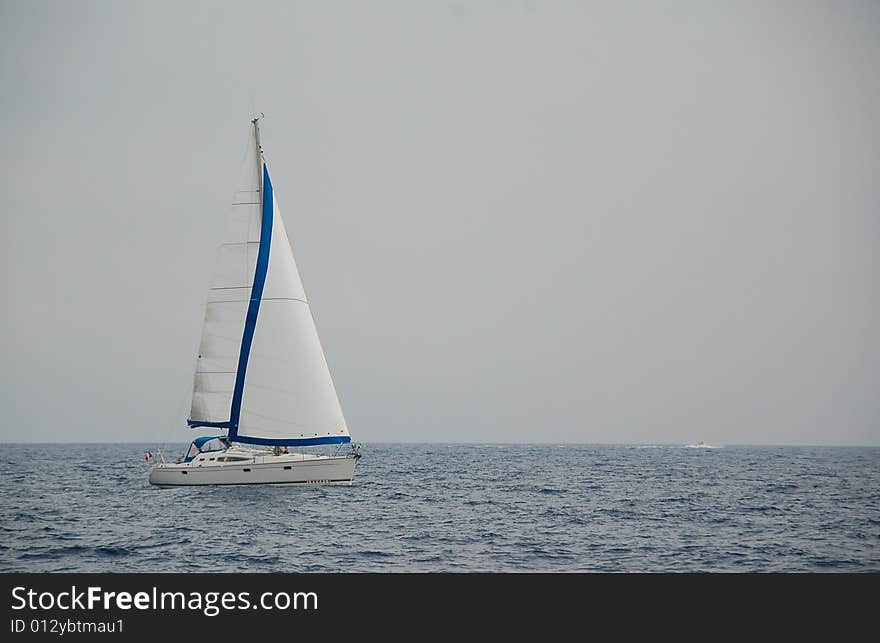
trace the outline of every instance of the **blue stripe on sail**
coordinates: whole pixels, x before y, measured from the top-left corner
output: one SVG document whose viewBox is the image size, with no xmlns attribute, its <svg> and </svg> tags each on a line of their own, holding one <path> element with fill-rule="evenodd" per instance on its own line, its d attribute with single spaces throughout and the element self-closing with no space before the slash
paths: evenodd
<svg viewBox="0 0 880 643">
<path fill-rule="evenodd" d="M 277 439 L 272 439 L 256 438 L 239 436 L 234 438 L 235 442 L 252 444 L 276 446 L 308 446 L 330 444 L 349 443 L 351 440 L 350 436 L 331 436 L 311 438 L 305 438 L 295 439 L 291 438 Z"/>
<path fill-rule="evenodd" d="M 229 428 L 231 423 L 228 421 L 215 422 L 207 421 L 200 421 L 188 419 L 187 423 L 190 428 L 203 427 L 225 428 Z"/>
<path fill-rule="evenodd" d="M 246 370 L 268 268 L 273 222 L 273 194 L 267 166 L 263 163 L 263 183 L 261 233 L 253 285 L 244 328 L 231 407 L 228 438 L 241 442 L 247 441 L 237 437 Z"/>
</svg>

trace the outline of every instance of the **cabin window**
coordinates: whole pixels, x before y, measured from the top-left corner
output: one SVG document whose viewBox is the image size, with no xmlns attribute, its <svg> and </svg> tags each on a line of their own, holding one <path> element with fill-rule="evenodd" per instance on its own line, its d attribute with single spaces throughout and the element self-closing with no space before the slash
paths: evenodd
<svg viewBox="0 0 880 643">
<path fill-rule="evenodd" d="M 183 475 L 187 475 L 188 473 L 187 471 L 183 471 L 181 472 Z"/>
<path fill-rule="evenodd" d="M 284 470 L 290 470 L 291 468 L 291 466 L 284 466 Z"/>
<path fill-rule="evenodd" d="M 249 472 L 252 470 L 249 468 L 244 468 L 243 471 L 245 472 Z"/>
</svg>

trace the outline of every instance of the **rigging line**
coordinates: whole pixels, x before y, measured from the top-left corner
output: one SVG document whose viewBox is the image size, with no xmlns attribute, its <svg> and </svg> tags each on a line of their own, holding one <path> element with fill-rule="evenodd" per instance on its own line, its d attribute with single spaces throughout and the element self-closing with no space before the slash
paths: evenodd
<svg viewBox="0 0 880 643">
<path fill-rule="evenodd" d="M 206 331 L 206 335 L 214 338 L 238 343 L 239 337 L 233 336 L 217 333 L 207 333 Z M 210 359 L 238 359 L 231 355 L 209 355 L 205 356 L 197 353 L 200 357 L 204 357 Z"/>
<path fill-rule="evenodd" d="M 284 300 L 295 301 L 309 305 L 309 302 L 305 300 L 295 298 L 283 297 L 273 297 L 271 298 L 260 298 L 260 301 L 273 301 Z M 210 304 L 221 303 L 238 303 L 247 301 L 251 301 L 252 297 L 248 299 L 232 300 L 214 300 L 210 302 Z"/>
<path fill-rule="evenodd" d="M 308 305 L 308 301 L 302 299 L 286 297 L 277 297 L 267 298 L 263 297 L 261 301 L 269 301 L 284 300 L 295 301 L 303 303 Z"/>
</svg>

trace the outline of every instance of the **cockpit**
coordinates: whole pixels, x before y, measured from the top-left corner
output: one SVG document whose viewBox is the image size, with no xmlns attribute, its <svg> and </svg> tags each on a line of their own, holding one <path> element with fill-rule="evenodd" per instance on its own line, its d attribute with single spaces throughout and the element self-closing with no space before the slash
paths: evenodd
<svg viewBox="0 0 880 643">
<path fill-rule="evenodd" d="M 226 450 L 229 446 L 229 440 L 223 437 L 211 436 L 202 436 L 194 439 L 190 445 L 186 455 L 183 460 L 184 463 L 190 462 L 199 454 Z"/>
</svg>

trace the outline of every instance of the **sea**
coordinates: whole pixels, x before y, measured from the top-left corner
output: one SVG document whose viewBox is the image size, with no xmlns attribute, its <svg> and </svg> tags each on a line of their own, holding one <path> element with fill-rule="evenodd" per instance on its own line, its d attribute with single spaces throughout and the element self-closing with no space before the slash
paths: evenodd
<svg viewBox="0 0 880 643">
<path fill-rule="evenodd" d="M 158 488 L 148 484 L 146 452 L 156 453 L 156 444 L 0 444 L 0 571 L 7 572 L 600 572 L 621 573 L 880 572 L 880 448 L 700 445 L 447 444 L 366 444 L 351 486 L 237 486 Z M 187 444 L 165 447 L 170 459 L 183 453 Z"/>
</svg>

